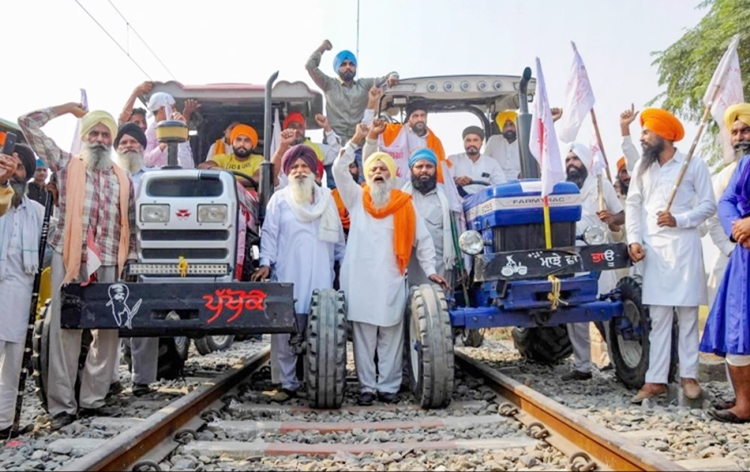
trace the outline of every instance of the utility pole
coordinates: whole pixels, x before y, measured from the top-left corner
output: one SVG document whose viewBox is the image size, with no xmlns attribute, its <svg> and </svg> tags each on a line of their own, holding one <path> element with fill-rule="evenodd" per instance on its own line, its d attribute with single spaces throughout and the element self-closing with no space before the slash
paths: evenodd
<svg viewBox="0 0 750 472">
<path fill-rule="evenodd" d="M 359 35 L 360 14 L 360 0 L 357 0 L 357 11 L 356 32 L 356 56 L 359 61 L 359 39 L 360 33 Z"/>
</svg>

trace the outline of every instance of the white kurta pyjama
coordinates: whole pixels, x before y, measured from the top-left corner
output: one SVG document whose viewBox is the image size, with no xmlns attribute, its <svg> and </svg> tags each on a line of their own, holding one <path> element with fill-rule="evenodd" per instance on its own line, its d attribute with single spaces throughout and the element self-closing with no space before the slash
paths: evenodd
<svg viewBox="0 0 750 472">
<path fill-rule="evenodd" d="M 518 140 L 509 143 L 505 137 L 499 134 L 490 137 L 485 147 L 484 155 L 489 156 L 499 164 L 506 177 L 506 181 L 511 181 L 518 180 L 521 172 L 520 153 Z"/>
<path fill-rule="evenodd" d="M 333 287 L 334 273 L 334 261 L 342 261 L 345 251 L 344 228 L 340 228 L 339 242 L 334 243 L 323 241 L 319 238 L 320 218 L 307 222 L 298 220 L 286 200 L 286 193 L 290 191 L 289 186 L 273 194 L 267 205 L 266 215 L 262 228 L 260 255 L 260 265 L 272 267 L 272 280 L 280 282 L 290 282 L 294 284 L 295 310 L 297 314 L 304 315 L 309 313 L 312 293 L 316 289 L 329 289 Z M 296 391 L 299 387 L 299 381 L 296 376 L 296 361 L 297 357 L 289 343 L 290 334 L 278 334 L 272 336 L 274 357 L 273 361 L 278 367 L 282 388 Z M 302 324 L 302 330 L 306 328 L 306 317 L 298 317 Z"/>
<path fill-rule="evenodd" d="M 352 180 L 348 171 L 349 164 L 354 161 L 354 146 L 348 143 L 344 152 L 334 163 L 333 171 L 339 193 L 350 214 L 350 226 L 346 254 L 341 270 L 340 282 L 348 300 L 348 319 L 354 323 L 354 337 L 355 359 L 361 390 L 373 392 L 394 393 L 398 391 L 401 381 L 403 343 L 399 333 L 403 333 L 404 311 L 407 298 L 407 287 L 406 274 L 401 274 L 394 253 L 394 226 L 393 215 L 377 220 L 366 211 L 363 204 L 363 189 Z M 435 274 L 435 251 L 430 234 L 421 218 L 417 216 L 417 224 L 415 240 L 417 257 L 424 272 L 429 276 Z M 379 362 L 378 367 L 379 377 L 376 383 L 374 362 L 375 348 L 378 353 Z M 358 327 L 357 323 L 371 326 Z"/>
<path fill-rule="evenodd" d="M 476 162 L 472 161 L 466 153 L 462 153 L 449 156 L 449 161 L 453 164 L 450 170 L 452 178 L 463 177 L 469 177 L 475 181 L 479 181 L 488 182 L 492 185 L 497 185 L 506 182 L 506 175 L 503 170 L 497 162 L 491 158 L 485 155 L 480 155 Z M 462 189 L 469 194 L 473 194 L 489 187 L 488 186 L 475 184 L 467 185 Z"/>
<path fill-rule="evenodd" d="M 643 277 L 642 302 L 649 306 L 652 325 L 650 336 L 650 364 L 646 376 L 647 383 L 666 383 L 669 369 L 673 307 L 677 307 L 680 329 L 678 350 L 681 377 L 696 378 L 698 363 L 698 339 L 697 322 L 698 306 L 707 302 L 706 285 L 699 226 L 715 213 L 717 207 L 708 167 L 702 159 L 696 156 L 691 160 L 670 211 L 678 225 L 674 228 L 657 226 L 657 212 L 665 210 L 670 195 L 686 156 L 677 150 L 673 158 L 662 166 L 657 162 L 640 175 L 640 159 L 636 165 L 626 201 L 626 224 L 629 243 L 641 243 L 645 251 L 645 259 L 639 263 Z"/>
</svg>

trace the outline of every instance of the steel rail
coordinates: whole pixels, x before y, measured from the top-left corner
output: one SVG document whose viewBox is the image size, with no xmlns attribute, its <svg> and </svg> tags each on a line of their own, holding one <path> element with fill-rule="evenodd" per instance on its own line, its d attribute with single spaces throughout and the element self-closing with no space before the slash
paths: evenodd
<svg viewBox="0 0 750 472">
<path fill-rule="evenodd" d="M 270 358 L 270 348 L 266 347 L 220 376 L 205 383 L 178 400 L 157 411 L 135 426 L 109 440 L 102 446 L 58 470 L 71 471 L 123 471 L 162 442 L 173 437 L 180 428 L 206 408 L 216 401 L 265 363 Z"/>
<path fill-rule="evenodd" d="M 620 471 L 683 471 L 687 469 L 645 448 L 563 405 L 462 353 L 456 351 L 456 367 L 485 380 L 486 384 L 518 409 L 512 415 L 525 424 L 538 430 L 546 429 L 544 440 L 572 458 L 576 454 L 585 458 L 580 452 L 585 453 L 596 464 L 598 469 L 605 468 Z M 586 470 L 585 464 L 579 470 Z"/>
</svg>

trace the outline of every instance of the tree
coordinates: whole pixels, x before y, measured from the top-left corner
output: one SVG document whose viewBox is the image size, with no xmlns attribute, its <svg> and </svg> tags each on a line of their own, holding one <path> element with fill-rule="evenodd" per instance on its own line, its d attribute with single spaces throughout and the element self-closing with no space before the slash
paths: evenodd
<svg viewBox="0 0 750 472">
<path fill-rule="evenodd" d="M 750 98 L 750 0 L 704 0 L 696 8 L 709 8 L 708 12 L 695 27 L 690 29 L 676 42 L 663 51 L 657 51 L 651 54 L 656 57 L 652 64 L 658 67 L 660 86 L 666 85 L 666 90 L 655 97 L 648 105 L 661 102 L 660 106 L 689 121 L 699 122 L 704 112 L 702 100 L 712 76 L 733 35 L 740 34 L 738 52 L 745 96 Z M 716 123 L 710 120 L 703 141 L 702 152 L 710 165 L 715 164 L 721 160 L 721 151 L 717 141 L 718 129 Z"/>
</svg>

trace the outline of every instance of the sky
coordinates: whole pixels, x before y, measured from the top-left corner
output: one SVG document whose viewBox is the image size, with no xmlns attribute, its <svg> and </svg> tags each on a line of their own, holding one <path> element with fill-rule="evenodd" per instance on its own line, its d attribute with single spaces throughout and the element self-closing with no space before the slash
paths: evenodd
<svg viewBox="0 0 750 472">
<path fill-rule="evenodd" d="M 23 113 L 43 107 L 79 100 L 81 87 L 87 90 L 90 109 L 102 108 L 117 116 L 134 87 L 145 80 L 165 81 L 175 79 L 187 85 L 236 82 L 262 84 L 278 69 L 280 80 L 302 80 L 314 87 L 303 65 L 324 39 L 332 41 L 333 51 L 325 54 L 320 68 L 333 76 L 332 57 L 341 49 L 357 50 L 357 32 L 359 24 L 358 76 L 373 77 L 396 69 L 402 78 L 437 75 L 483 74 L 521 74 L 525 67 L 533 67 L 536 56 L 541 62 L 552 107 L 562 105 L 573 52 L 569 42 L 574 41 L 585 63 L 596 99 L 595 110 L 613 175 L 620 150 L 619 114 L 633 103 L 638 111 L 661 91 L 651 52 L 665 49 L 699 21 L 706 11 L 696 9 L 699 0 L 630 0 L 623 2 L 592 0 L 359 0 L 359 22 L 356 0 L 287 0 L 282 2 L 249 0 L 174 1 L 116 0 L 27 0 L 2 6 L 4 17 L 17 20 L 3 22 L 5 38 L 17 38 L 14 66 L 2 76 L 4 92 L 0 117 L 13 121 Z M 429 125 L 441 139 L 448 154 L 462 152 L 461 129 L 477 120 L 469 114 L 430 115 Z M 48 124 L 44 130 L 64 147 L 72 143 L 76 119 L 65 115 Z M 686 139 L 677 146 L 686 153 L 698 127 L 693 123 L 685 123 Z M 588 121 L 580 130 L 578 140 L 588 143 L 593 129 Z M 636 121 L 630 129 L 636 138 L 640 131 Z M 98 26 L 95 20 L 118 42 L 119 46 Z M 127 51 L 145 73 L 128 58 Z"/>
</svg>

